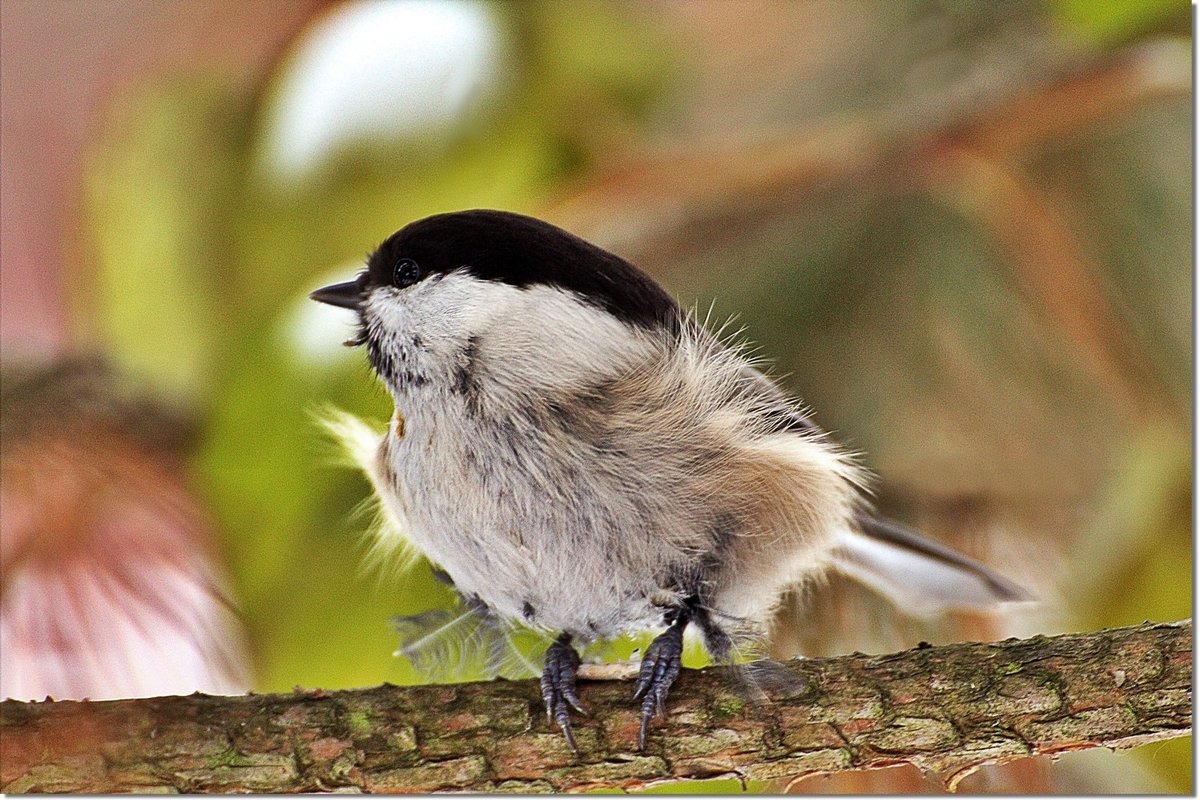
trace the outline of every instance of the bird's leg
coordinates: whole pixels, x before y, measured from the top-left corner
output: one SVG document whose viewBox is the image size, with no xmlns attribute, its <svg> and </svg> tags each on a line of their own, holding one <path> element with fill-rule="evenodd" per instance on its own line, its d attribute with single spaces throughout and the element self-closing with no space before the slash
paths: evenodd
<svg viewBox="0 0 1200 801">
<path fill-rule="evenodd" d="M 571 726 L 568 704 L 582 714 L 587 715 L 588 711 L 578 696 L 576 678 L 580 657 L 571 645 L 571 636 L 563 632 L 547 650 L 541 682 L 542 695 L 545 702 L 548 722 L 559 726 L 573 752 L 578 755 L 578 750 Z"/>
<path fill-rule="evenodd" d="M 689 610 L 682 608 L 677 610 L 668 630 L 653 640 L 643 656 L 633 698 L 643 698 L 641 709 L 641 722 L 638 741 L 639 751 L 644 750 L 649 723 L 654 716 L 665 717 L 665 701 L 672 685 L 678 676 L 682 666 L 683 633 L 692 615 Z"/>
</svg>

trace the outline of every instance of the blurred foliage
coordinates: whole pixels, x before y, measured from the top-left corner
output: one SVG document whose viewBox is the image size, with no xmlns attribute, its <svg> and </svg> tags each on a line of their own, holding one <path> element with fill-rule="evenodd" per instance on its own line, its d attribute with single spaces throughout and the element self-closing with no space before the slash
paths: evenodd
<svg viewBox="0 0 1200 801">
<path fill-rule="evenodd" d="M 1189 17 L 1189 5 L 1178 0 L 1140 0 L 1133 2 L 1126 0 L 1053 0 L 1050 5 L 1061 24 L 1070 32 L 1108 44 L 1123 42 L 1165 23 L 1181 23 Z"/>
<path fill-rule="evenodd" d="M 1079 68 L 1047 19 L 1091 41 L 1090 58 L 1182 17 L 1175 4 L 1061 0 L 1042 6 L 928 2 L 810 7 L 826 46 L 785 59 L 797 7 L 779 6 L 779 41 L 722 62 L 722 11 L 710 4 L 685 45 L 673 35 L 688 13 L 631 4 L 547 1 L 494 7 L 510 47 L 500 100 L 437 138 L 354 149 L 302 183 L 277 183 L 256 163 L 266 98 L 235 93 L 209 72 L 170 77 L 145 87 L 114 114 L 91 155 L 86 192 L 92 279 L 75 293 L 82 309 L 93 289 L 103 350 L 203 421 L 203 443 L 191 467 L 197 487 L 219 520 L 239 606 L 252 636 L 261 691 L 415 682 L 422 677 L 398 658 L 388 618 L 450 606 L 452 596 L 423 563 L 399 578 L 363 568 L 366 481 L 335 466 L 336 450 L 314 423 L 314 412 L 328 403 L 382 421 L 392 408 L 358 353 L 318 360 L 299 352 L 289 330 L 309 291 L 409 220 L 453 208 L 492 207 L 586 219 L 589 197 L 633 256 L 684 300 L 738 319 L 817 414 L 886 478 L 882 504 L 935 522 L 939 508 L 1000 509 L 997 526 L 1026 533 L 1006 541 L 1034 584 L 1058 587 L 1068 611 L 1045 626 L 1090 628 L 1188 616 L 1191 602 L 1191 351 L 1189 183 L 1190 111 L 1177 98 L 1134 104 L 1000 158 L 978 143 L 1005 123 L 986 114 Z M 712 133 L 734 130 L 752 144 L 782 130 L 798 142 L 835 143 L 798 179 L 724 192 L 722 182 L 753 174 L 756 160 L 738 157 L 729 173 L 684 160 L 708 146 L 719 156 L 745 144 Z M 1078 267 L 1107 306 L 1077 324 L 1052 294 Z M 1033 239 L 1043 224 L 1067 231 L 1078 261 L 1022 260 L 1021 234 Z M 1191 785 L 1184 740 L 1154 749 L 1152 770 L 1180 790 Z M 642 177 L 664 195 L 702 198 L 672 217 L 633 192 Z M 642 240 L 629 219 L 676 233 Z M 663 155 L 681 173 L 664 182 L 653 159 Z M 711 782 L 688 791 L 729 792 L 737 783 Z M 835 51 L 876 35 L 887 45 Z M 772 24 L 760 8 L 746 24 Z"/>
</svg>

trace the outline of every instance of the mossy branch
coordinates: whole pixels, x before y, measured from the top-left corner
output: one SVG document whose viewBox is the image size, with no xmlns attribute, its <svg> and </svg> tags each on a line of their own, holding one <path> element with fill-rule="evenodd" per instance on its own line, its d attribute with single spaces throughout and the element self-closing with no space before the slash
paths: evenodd
<svg viewBox="0 0 1200 801">
<path fill-rule="evenodd" d="M 950 786 L 981 765 L 1028 756 L 1101 746 L 1121 748 L 1191 733 L 1192 624 L 1188 621 L 1002 642 L 924 647 L 888 656 L 859 655 L 788 662 L 787 668 L 801 680 L 788 692 L 775 692 L 770 704 L 746 705 L 729 669 L 686 670 L 673 691 L 669 720 L 654 727 L 647 753 L 636 753 L 637 717 L 627 681 L 585 682 L 580 688 L 594 715 L 576 724 L 581 754 L 576 760 L 559 734 L 546 725 L 536 681 L 523 681 L 227 697 L 200 695 L 100 702 L 0 703 L 0 785 L 4 791 L 139 792 L 174 790 L 189 792 L 292 792 L 354 788 L 372 791 L 541 791 L 617 787 L 632 789 L 667 780 L 722 777 L 763 780 L 909 763 L 942 774 Z"/>
</svg>

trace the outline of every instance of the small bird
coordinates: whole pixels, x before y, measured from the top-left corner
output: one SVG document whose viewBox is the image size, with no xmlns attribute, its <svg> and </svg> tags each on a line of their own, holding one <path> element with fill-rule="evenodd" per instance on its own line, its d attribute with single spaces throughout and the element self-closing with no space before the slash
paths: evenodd
<svg viewBox="0 0 1200 801">
<path fill-rule="evenodd" d="M 680 670 L 684 630 L 693 625 L 712 659 L 729 660 L 739 644 L 760 638 L 784 591 L 834 567 L 878 589 L 915 614 L 946 607 L 986 607 L 1027 597 L 1020 588 L 979 563 L 872 514 L 866 498 L 866 473 L 739 349 L 712 334 L 645 273 L 615 255 L 539 219 L 502 211 L 474 210 L 428 216 L 399 230 L 377 247 L 356 279 L 316 290 L 312 299 L 357 311 L 360 333 L 348 344 L 365 345 L 370 363 L 395 400 L 392 427 L 372 448 L 367 468 L 388 515 L 469 601 L 489 615 L 551 633 L 540 684 L 548 715 L 576 750 L 569 707 L 587 714 L 577 690 L 578 644 L 664 628 L 643 653 L 633 697 L 641 700 L 640 749 Z"/>
</svg>

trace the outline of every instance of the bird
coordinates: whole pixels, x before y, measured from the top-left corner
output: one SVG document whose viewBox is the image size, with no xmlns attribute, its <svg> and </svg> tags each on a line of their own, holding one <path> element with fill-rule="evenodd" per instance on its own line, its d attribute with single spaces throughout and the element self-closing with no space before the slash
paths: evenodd
<svg viewBox="0 0 1200 801">
<path fill-rule="evenodd" d="M 540 685 L 548 719 L 578 754 L 571 711 L 588 714 L 577 687 L 580 658 L 577 646 L 638 632 L 658 632 L 642 655 L 633 695 L 640 703 L 639 748 L 644 750 L 651 721 L 664 715 L 669 692 L 680 672 L 685 632 L 696 632 L 712 660 L 731 661 L 742 643 L 759 641 L 784 592 L 835 569 L 865 582 L 915 613 L 946 607 L 986 607 L 1029 599 L 1026 591 L 990 568 L 872 512 L 866 470 L 746 355 L 745 348 L 712 332 L 646 273 L 620 257 L 544 220 L 501 210 L 476 209 L 438 214 L 409 223 L 382 241 L 355 278 L 311 292 L 311 299 L 355 311 L 358 331 L 348 345 L 365 347 L 368 361 L 394 400 L 395 412 L 387 432 L 368 441 L 363 465 L 401 540 L 426 556 L 480 614 L 549 635 Z"/>
</svg>

